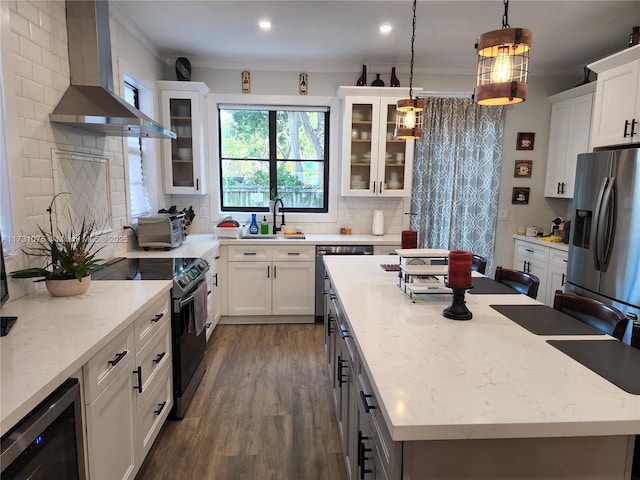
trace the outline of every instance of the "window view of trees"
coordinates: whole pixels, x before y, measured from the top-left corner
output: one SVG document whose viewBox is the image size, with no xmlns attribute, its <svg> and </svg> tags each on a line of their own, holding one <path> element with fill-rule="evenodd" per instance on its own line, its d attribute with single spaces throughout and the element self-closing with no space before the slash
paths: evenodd
<svg viewBox="0 0 640 480">
<path fill-rule="evenodd" d="M 326 155 L 328 142 L 327 133 L 328 111 L 253 110 L 220 108 L 219 112 L 221 176 L 222 180 L 221 203 L 223 210 L 248 211 L 268 210 L 269 199 L 283 198 L 286 211 L 327 212 L 328 159 Z"/>
</svg>

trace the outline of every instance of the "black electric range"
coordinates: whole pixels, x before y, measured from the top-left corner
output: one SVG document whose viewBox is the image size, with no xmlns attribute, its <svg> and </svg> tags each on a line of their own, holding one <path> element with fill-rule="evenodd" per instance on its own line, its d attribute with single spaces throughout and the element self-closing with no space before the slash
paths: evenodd
<svg viewBox="0 0 640 480">
<path fill-rule="evenodd" d="M 165 280 L 174 279 L 172 298 L 180 298 L 193 288 L 204 277 L 210 266 L 206 260 L 199 258 L 130 258 L 118 257 L 104 265 L 103 267 L 92 274 L 92 280 Z"/>
</svg>

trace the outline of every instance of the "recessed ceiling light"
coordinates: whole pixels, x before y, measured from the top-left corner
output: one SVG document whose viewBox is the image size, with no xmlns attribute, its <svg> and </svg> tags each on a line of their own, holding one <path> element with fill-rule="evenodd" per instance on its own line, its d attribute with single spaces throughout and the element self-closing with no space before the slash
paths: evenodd
<svg viewBox="0 0 640 480">
<path fill-rule="evenodd" d="M 383 24 L 379 26 L 379 31 L 384 34 L 388 33 L 392 30 L 392 26 L 388 24 Z"/>
<path fill-rule="evenodd" d="M 268 20 L 260 20 L 258 24 L 261 29 L 264 30 L 270 30 L 271 28 L 271 22 Z"/>
</svg>

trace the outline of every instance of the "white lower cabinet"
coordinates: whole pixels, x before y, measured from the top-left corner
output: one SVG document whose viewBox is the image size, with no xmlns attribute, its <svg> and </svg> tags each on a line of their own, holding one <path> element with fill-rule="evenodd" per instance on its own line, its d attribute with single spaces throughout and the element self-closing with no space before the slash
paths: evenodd
<svg viewBox="0 0 640 480">
<path fill-rule="evenodd" d="M 540 282 L 538 291 L 537 300 L 549 306 L 553 306 L 554 293 L 556 289 L 563 289 L 566 273 L 567 258 L 568 254 L 566 250 L 555 248 L 551 242 L 548 246 L 539 244 L 525 239 L 517 238 L 515 241 L 514 264 L 513 269 L 533 274 L 539 278 Z"/>
<path fill-rule="evenodd" d="M 83 368 L 84 392 L 86 420 L 88 467 L 91 480 L 121 480 L 134 478 L 173 405 L 172 384 L 171 326 L 168 294 L 166 299 L 159 300 L 148 309 L 89 361 Z"/>
<path fill-rule="evenodd" d="M 206 339 L 209 340 L 215 327 L 219 322 L 222 310 L 221 301 L 221 272 L 219 267 L 220 253 L 220 248 L 216 247 L 211 251 L 205 254 L 204 258 L 208 261 L 210 268 L 206 275 L 206 279 L 208 292 L 207 301 Z"/>
<path fill-rule="evenodd" d="M 249 246 L 245 247 L 228 246 L 228 315 L 245 316 L 272 315 L 286 316 L 297 315 L 314 315 L 315 301 L 315 273 L 314 248 L 306 246 L 278 247 Z"/>
</svg>

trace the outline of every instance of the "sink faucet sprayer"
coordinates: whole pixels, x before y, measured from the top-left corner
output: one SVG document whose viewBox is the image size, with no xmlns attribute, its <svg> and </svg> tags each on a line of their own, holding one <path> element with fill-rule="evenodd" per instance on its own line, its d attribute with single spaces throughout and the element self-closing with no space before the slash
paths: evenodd
<svg viewBox="0 0 640 480">
<path fill-rule="evenodd" d="M 273 212 L 273 232 L 274 236 L 278 232 L 282 230 L 282 226 L 285 225 L 285 217 L 283 209 L 284 209 L 284 205 L 282 199 L 278 198 L 274 201 Z M 280 203 L 281 207 L 281 224 L 279 228 L 276 224 L 276 219 L 278 208 L 277 209 L 278 202 Z"/>
</svg>

